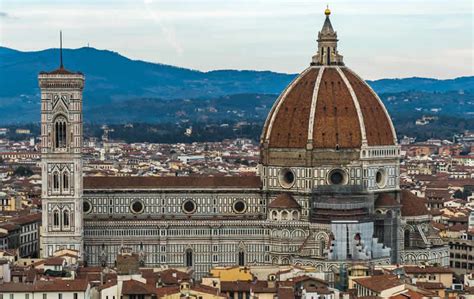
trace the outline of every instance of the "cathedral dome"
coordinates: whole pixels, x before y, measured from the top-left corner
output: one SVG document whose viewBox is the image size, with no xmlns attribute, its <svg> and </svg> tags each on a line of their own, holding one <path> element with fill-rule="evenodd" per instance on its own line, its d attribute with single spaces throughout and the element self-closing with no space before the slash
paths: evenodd
<svg viewBox="0 0 474 299">
<path fill-rule="evenodd" d="M 314 148 L 360 148 L 364 145 L 371 146 L 384 146 L 396 144 L 396 138 L 392 123 L 383 104 L 373 90 L 349 68 L 342 66 L 311 66 L 298 76 L 281 95 L 270 112 L 266 121 L 262 138 L 268 147 L 279 148 L 306 148 L 310 146 Z"/>
<path fill-rule="evenodd" d="M 319 48 L 318 53 L 314 56 L 310 67 L 303 71 L 283 92 L 273 106 L 266 120 L 261 139 L 262 144 L 267 148 L 307 149 L 359 149 L 364 146 L 387 146 L 396 145 L 396 136 L 394 128 L 386 109 L 377 95 L 364 80 L 343 64 L 342 57 L 337 51 L 337 34 L 333 29 L 329 19 L 329 13 L 326 18 L 318 39 Z"/>
</svg>

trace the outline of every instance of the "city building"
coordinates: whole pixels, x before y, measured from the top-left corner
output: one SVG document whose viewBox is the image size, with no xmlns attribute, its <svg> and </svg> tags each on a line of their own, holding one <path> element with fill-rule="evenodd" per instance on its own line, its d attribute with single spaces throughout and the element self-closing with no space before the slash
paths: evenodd
<svg viewBox="0 0 474 299">
<path fill-rule="evenodd" d="M 207 274 L 212 267 L 239 265 L 284 265 L 311 266 L 320 272 L 332 272 L 358 261 L 379 265 L 395 263 L 436 263 L 445 267 L 449 261 L 448 249 L 430 226 L 431 214 L 410 192 L 400 192 L 400 150 L 393 125 L 383 104 L 375 92 L 364 81 L 345 65 L 337 49 L 338 37 L 331 24 L 329 8 L 323 26 L 318 36 L 318 48 L 309 66 L 282 92 L 269 113 L 261 136 L 258 174 L 247 176 L 208 176 L 196 177 L 82 176 L 82 92 L 85 76 L 67 70 L 61 65 L 56 71 L 39 73 L 41 93 L 42 206 L 43 210 L 42 256 L 47 257 L 64 248 L 79 250 L 87 265 L 113 266 L 118 260 L 118 253 L 127 251 L 136 262 L 136 266 L 155 266 L 188 267 L 193 269 L 197 279 Z M 175 161 L 175 168 L 183 167 L 183 161 Z"/>
<path fill-rule="evenodd" d="M 450 267 L 458 274 L 466 274 L 474 272 L 474 231 L 463 232 L 459 238 L 453 238 L 449 239 L 450 255 Z"/>
<path fill-rule="evenodd" d="M 20 257 L 38 257 L 40 248 L 39 239 L 42 216 L 40 213 L 36 213 L 32 214 L 16 217 L 10 221 L 20 226 L 19 247 L 19 253 Z"/>
<path fill-rule="evenodd" d="M 31 284 L 18 282 L 11 282 L 2 284 L 0 288 L 0 296 L 3 298 L 16 299 L 23 298 L 28 299 L 26 298 L 61 299 L 89 299 L 91 298 L 89 281 L 85 280 L 61 280 L 37 281 Z"/>
</svg>

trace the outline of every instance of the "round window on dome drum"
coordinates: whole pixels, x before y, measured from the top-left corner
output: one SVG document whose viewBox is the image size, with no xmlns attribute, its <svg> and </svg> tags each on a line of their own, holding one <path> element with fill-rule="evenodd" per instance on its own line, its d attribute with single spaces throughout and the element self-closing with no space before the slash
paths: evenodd
<svg viewBox="0 0 474 299">
<path fill-rule="evenodd" d="M 182 205 L 182 209 L 184 213 L 189 214 L 194 213 L 196 209 L 196 205 L 194 201 L 192 200 L 186 200 Z"/>
<path fill-rule="evenodd" d="M 285 169 L 281 169 L 279 175 L 279 181 L 281 186 L 285 188 L 291 188 L 293 185 L 295 181 L 295 176 L 294 172 L 291 169 L 287 168 L 283 168 Z"/>
<path fill-rule="evenodd" d="M 386 184 L 387 179 L 386 174 L 384 169 L 380 169 L 376 172 L 375 181 L 376 179 L 376 183 L 379 188 L 384 188 Z"/>
<path fill-rule="evenodd" d="M 233 205 L 233 209 L 235 213 L 244 213 L 247 207 L 246 203 L 242 200 L 236 200 Z"/>
<path fill-rule="evenodd" d="M 92 205 L 88 200 L 84 200 L 83 203 L 83 212 L 86 213 L 86 214 L 91 212 L 92 210 Z"/>
<path fill-rule="evenodd" d="M 130 209 L 132 213 L 137 214 L 142 213 L 144 210 L 144 206 L 143 202 L 139 200 L 134 200 L 130 206 Z"/>
<path fill-rule="evenodd" d="M 329 175 L 329 183 L 333 185 L 340 185 L 347 184 L 347 177 L 346 172 L 340 169 L 334 169 L 336 170 L 332 170 Z"/>
</svg>

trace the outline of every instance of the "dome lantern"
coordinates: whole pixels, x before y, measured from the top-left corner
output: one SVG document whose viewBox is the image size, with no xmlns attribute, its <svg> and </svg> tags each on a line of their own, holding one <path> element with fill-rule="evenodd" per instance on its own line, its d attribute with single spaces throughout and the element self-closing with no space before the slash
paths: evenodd
<svg viewBox="0 0 474 299">
<path fill-rule="evenodd" d="M 331 13 L 330 8 L 326 8 L 325 13 L 326 17 L 325 21 L 321 30 L 318 34 L 318 49 L 317 54 L 313 56 L 312 60 L 311 65 L 344 65 L 343 60 L 343 56 L 338 53 L 337 48 L 337 32 L 333 28 L 329 17 Z"/>
</svg>

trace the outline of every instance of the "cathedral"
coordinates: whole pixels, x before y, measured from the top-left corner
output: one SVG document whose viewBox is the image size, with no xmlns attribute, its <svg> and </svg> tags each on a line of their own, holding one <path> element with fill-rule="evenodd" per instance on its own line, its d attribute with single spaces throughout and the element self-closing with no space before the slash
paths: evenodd
<svg viewBox="0 0 474 299">
<path fill-rule="evenodd" d="M 400 148 L 389 114 L 378 96 L 363 79 L 345 65 L 337 47 L 338 39 L 330 20 L 330 12 L 327 8 L 323 26 L 318 35 L 318 47 L 308 66 L 288 85 L 275 102 L 266 119 L 260 141 L 261 152 L 257 175 L 249 177 L 83 177 L 81 152 L 83 140 L 82 94 L 85 78 L 82 73 L 69 71 L 61 64 L 57 70 L 38 74 L 41 94 L 42 210 L 41 253 L 43 257 L 51 256 L 56 250 L 67 248 L 78 250 L 84 262 L 90 265 L 113 266 L 119 252 L 126 249 L 138 253 L 140 264 L 145 267 L 167 265 L 174 267 L 191 267 L 198 278 L 206 275 L 211 267 L 238 265 L 310 265 L 321 271 L 337 271 L 341 267 L 358 262 L 374 264 L 404 263 L 409 264 L 429 263 L 447 266 L 449 258 L 448 250 L 430 224 L 431 217 L 422 200 L 399 187 L 399 169 Z"/>
</svg>

